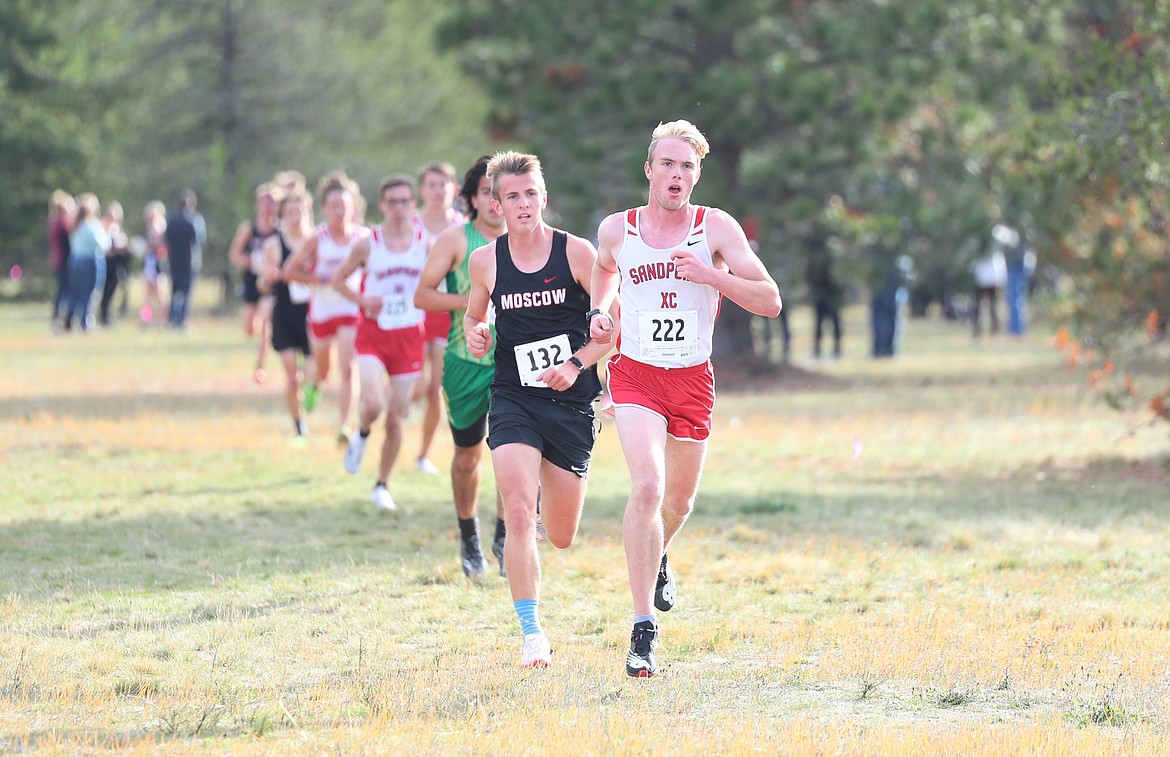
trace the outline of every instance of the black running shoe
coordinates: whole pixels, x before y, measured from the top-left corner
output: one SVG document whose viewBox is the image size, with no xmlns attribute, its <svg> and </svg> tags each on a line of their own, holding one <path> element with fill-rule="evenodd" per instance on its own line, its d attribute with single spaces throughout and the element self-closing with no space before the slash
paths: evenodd
<svg viewBox="0 0 1170 757">
<path fill-rule="evenodd" d="M 634 624 L 631 636 L 631 643 L 626 662 L 626 671 L 629 676 L 642 678 L 654 676 L 659 670 L 654 656 L 658 643 L 658 630 L 653 621 L 642 621 Z"/>
<path fill-rule="evenodd" d="M 470 578 L 479 578 L 486 574 L 487 562 L 481 550 L 478 536 L 461 540 L 461 555 L 463 572 Z"/>
<path fill-rule="evenodd" d="M 493 539 L 492 548 L 492 553 L 499 562 L 499 572 L 501 577 L 507 576 L 504 560 L 504 548 L 506 533 L 498 531 Z"/>
<path fill-rule="evenodd" d="M 672 570 L 668 563 L 667 556 L 664 552 L 661 560 L 655 589 L 654 604 L 659 611 L 665 612 L 669 611 L 674 607 L 676 599 L 676 581 Z"/>
</svg>

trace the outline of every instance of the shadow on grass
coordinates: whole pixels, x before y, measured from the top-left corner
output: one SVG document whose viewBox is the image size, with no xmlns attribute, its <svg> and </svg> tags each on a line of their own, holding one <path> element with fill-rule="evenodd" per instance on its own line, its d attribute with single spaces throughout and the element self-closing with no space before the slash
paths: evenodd
<svg viewBox="0 0 1170 757">
<path fill-rule="evenodd" d="M 371 568 L 388 572 L 429 571 L 440 565 L 462 579 L 459 563 L 458 531 L 449 495 L 404 491 L 399 512 L 385 513 L 372 508 L 365 485 L 355 486 L 350 478 L 326 482 L 297 477 L 240 486 L 163 484 L 138 491 L 128 500 L 98 500 L 83 517 L 40 517 L 8 522 L 0 530 L 0 596 L 21 596 L 37 602 L 72 602 L 79 596 L 93 594 L 143 596 L 206 590 L 212 587 L 241 587 L 247 592 L 274 579 L 287 586 L 354 573 Z M 484 508 L 480 533 L 486 546 L 491 537 L 495 517 Z M 163 624 L 197 622 L 205 618 L 189 611 L 163 620 Z M 251 603 L 235 608 L 216 605 L 215 613 L 254 612 Z M 607 503 L 606 510 L 616 512 L 617 503 Z"/>
<path fill-rule="evenodd" d="M 886 481 L 859 481 L 854 493 L 827 496 L 781 489 L 753 494 L 702 491 L 689 524 L 722 533 L 740 523 L 789 537 L 836 536 L 865 543 L 893 541 L 918 546 L 941 546 L 952 542 L 956 528 L 994 533 L 1013 523 L 1042 523 L 1052 527 L 1091 530 L 1124 526 L 1128 520 L 1135 528 L 1166 528 L 1170 523 L 1170 513 L 1165 494 L 1170 475 L 1170 459 L 1133 460 L 1120 457 L 1099 457 L 1094 459 L 1027 466 L 1008 473 L 956 475 L 905 474 L 896 485 Z"/>
<path fill-rule="evenodd" d="M 43 414 L 51 418 L 84 420 L 91 419 L 128 419 L 143 416 L 168 415 L 230 415 L 263 413 L 271 410 L 270 398 L 249 391 L 230 395 L 218 390 L 205 393 L 152 393 L 144 392 L 83 395 L 69 394 L 65 395 L 49 394 L 31 398 L 0 398 L 0 420 L 30 420 Z"/>
<path fill-rule="evenodd" d="M 275 578 L 287 582 L 300 575 L 346 574 L 358 566 L 398 571 L 448 565 L 458 574 L 456 536 L 449 494 L 443 490 L 405 492 L 406 512 L 380 514 L 348 484 L 318 484 L 305 477 L 272 482 L 267 486 L 181 487 L 143 493 L 142 497 L 162 497 L 145 515 L 121 516 L 116 508 L 95 512 L 81 519 L 38 518 L 9 523 L 0 534 L 0 593 L 65 599 L 84 592 L 157 593 L 202 589 L 227 582 L 248 587 Z M 1119 527 L 1166 529 L 1170 516 L 1164 500 L 1167 461 L 1150 463 L 1148 471 L 1128 461 L 1103 458 L 1066 478 L 1022 470 L 1006 477 L 906 476 L 895 492 L 876 489 L 833 496 L 778 490 L 757 494 L 704 490 L 683 538 L 726 539 L 735 529 L 747 529 L 759 543 L 744 549 L 772 549 L 779 542 L 816 538 L 838 538 L 862 544 L 898 543 L 925 549 L 953 547 L 956 530 L 989 543 L 1013 524 L 1089 530 Z M 609 541 L 619 546 L 625 496 L 588 497 L 578 541 Z M 200 621 L 190 612 L 157 621 L 164 624 Z M 483 538 L 490 539 L 492 517 L 485 508 L 481 513 Z M 213 612 L 237 612 L 217 606 Z"/>
</svg>

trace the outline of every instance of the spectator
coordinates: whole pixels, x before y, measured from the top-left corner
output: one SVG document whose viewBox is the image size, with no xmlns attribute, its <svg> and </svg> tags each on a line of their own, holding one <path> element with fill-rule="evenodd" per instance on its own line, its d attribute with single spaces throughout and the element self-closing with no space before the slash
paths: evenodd
<svg viewBox="0 0 1170 757">
<path fill-rule="evenodd" d="M 996 335 L 999 331 L 998 298 L 1006 279 L 1006 267 L 1004 255 L 999 245 L 994 243 L 987 254 L 974 262 L 971 269 L 974 277 L 974 297 L 972 313 L 973 337 L 977 339 L 981 336 L 982 324 L 981 312 L 985 301 L 989 323 L 989 334 Z M 1013 234 L 1018 241 L 1018 235 L 1013 231 Z"/>
<path fill-rule="evenodd" d="M 145 205 L 144 212 L 146 250 L 143 265 L 143 273 L 145 288 L 145 297 L 140 313 L 141 324 L 144 329 L 153 325 L 156 316 L 161 319 L 164 309 L 159 290 L 158 282 L 163 263 L 167 256 L 164 235 L 166 224 L 166 214 L 165 207 L 161 201 L 153 200 Z"/>
<path fill-rule="evenodd" d="M 93 324 L 90 312 L 91 302 L 96 288 L 103 285 L 105 272 L 105 255 L 110 246 L 110 240 L 99 220 L 100 208 L 97 197 L 90 193 L 85 193 L 78 197 L 77 224 L 70 236 L 69 275 L 69 302 L 64 324 L 65 331 L 70 331 L 75 314 L 83 331 L 89 331 Z"/>
<path fill-rule="evenodd" d="M 1029 285 L 1035 271 L 1036 259 L 1024 236 L 1012 227 L 1001 223 L 993 228 L 992 235 L 996 245 L 1004 257 L 1005 267 L 1005 298 L 1008 316 L 1008 332 L 1014 336 L 1023 336 L 1027 326 Z"/>
<path fill-rule="evenodd" d="M 49 247 L 50 267 L 55 275 L 57 287 L 53 302 L 52 317 L 52 326 L 54 331 L 58 331 L 68 305 L 69 292 L 68 273 L 70 249 L 69 237 L 74 223 L 76 204 L 73 197 L 61 189 L 57 189 L 51 194 L 49 220 L 47 228 L 47 239 Z"/>
<path fill-rule="evenodd" d="M 172 328 L 185 328 L 193 283 L 201 268 L 202 248 L 206 241 L 206 229 L 203 217 L 196 211 L 197 197 L 191 189 L 184 189 L 178 196 L 178 209 L 167 218 L 164 238 L 168 253 L 172 292 L 169 323 Z"/>
<path fill-rule="evenodd" d="M 841 355 L 841 329 L 840 312 L 844 290 L 833 274 L 831 253 L 821 239 L 814 242 L 806 249 L 808 257 L 805 276 L 814 311 L 813 357 L 819 359 L 822 353 L 821 346 L 823 327 L 826 322 L 832 330 L 833 348 L 832 356 L 838 359 Z"/>
<path fill-rule="evenodd" d="M 128 308 L 128 288 L 130 269 L 130 257 L 129 240 L 122 226 L 124 213 L 123 209 L 119 202 L 113 201 L 108 206 L 102 218 L 102 225 L 110 239 L 110 247 L 106 257 L 106 272 L 99 310 L 99 321 L 102 326 L 110 326 L 109 309 L 117 290 L 121 288 L 121 299 L 118 311 L 124 318 Z"/>
</svg>

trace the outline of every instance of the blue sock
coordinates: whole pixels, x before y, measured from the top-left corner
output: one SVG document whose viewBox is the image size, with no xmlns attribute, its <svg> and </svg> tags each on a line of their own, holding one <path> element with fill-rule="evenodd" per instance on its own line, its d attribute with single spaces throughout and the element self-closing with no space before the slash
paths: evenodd
<svg viewBox="0 0 1170 757">
<path fill-rule="evenodd" d="M 656 625 L 656 615 L 652 613 L 647 615 L 634 615 L 634 624 L 645 621 L 650 621 Z"/>
<path fill-rule="evenodd" d="M 514 607 L 521 624 L 522 632 L 526 635 L 541 633 L 542 631 L 539 621 L 538 614 L 537 600 L 533 599 L 514 601 Z"/>
</svg>

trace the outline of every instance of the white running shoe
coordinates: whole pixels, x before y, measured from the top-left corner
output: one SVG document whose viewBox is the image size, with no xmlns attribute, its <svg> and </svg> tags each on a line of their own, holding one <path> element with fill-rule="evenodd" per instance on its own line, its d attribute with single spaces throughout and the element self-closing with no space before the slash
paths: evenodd
<svg viewBox="0 0 1170 757">
<path fill-rule="evenodd" d="M 430 475 L 437 475 L 441 472 L 428 457 L 422 457 L 417 460 L 416 465 L 416 470 L 419 472 Z"/>
<path fill-rule="evenodd" d="M 344 466 L 346 471 L 353 474 L 358 471 L 368 439 L 368 437 L 364 437 L 359 433 L 352 433 L 349 438 L 347 449 L 344 460 Z"/>
<path fill-rule="evenodd" d="M 397 511 L 397 506 L 385 485 L 377 484 L 373 491 L 372 500 L 377 510 L 384 511 Z"/>
<path fill-rule="evenodd" d="M 522 666 L 527 667 L 548 667 L 551 662 L 551 650 L 548 637 L 542 632 L 534 634 L 528 634 L 524 635 Z"/>
<path fill-rule="evenodd" d="M 660 562 L 660 569 L 658 573 L 655 590 L 654 605 L 659 611 L 666 612 L 671 610 L 675 605 L 677 593 L 677 586 L 673 571 L 668 562 L 667 556 L 664 552 Z"/>
</svg>

